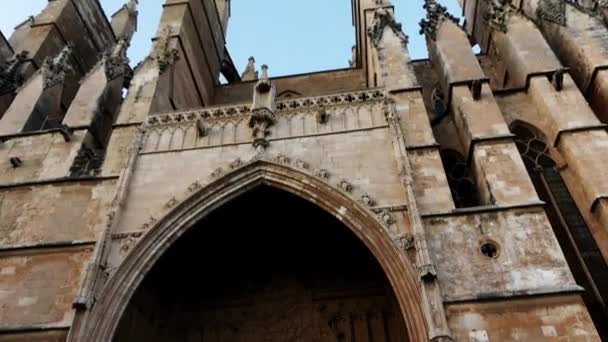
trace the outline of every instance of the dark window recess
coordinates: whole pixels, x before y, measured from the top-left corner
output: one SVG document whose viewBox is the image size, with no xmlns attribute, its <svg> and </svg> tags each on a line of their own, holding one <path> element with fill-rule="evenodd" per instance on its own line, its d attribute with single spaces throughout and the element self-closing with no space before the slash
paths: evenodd
<svg viewBox="0 0 608 342">
<path fill-rule="evenodd" d="M 478 206 L 480 205 L 480 197 L 474 178 L 471 176 L 469 168 L 463 156 L 457 152 L 452 150 L 441 150 L 441 156 L 442 160 L 456 208 L 462 208 Z"/>
<path fill-rule="evenodd" d="M 517 125 L 511 129 L 516 136 L 516 143 L 524 161 L 529 174 L 541 200 L 547 202 L 546 212 L 555 234 L 577 283 L 586 289 L 583 297 L 597 329 L 603 341 L 608 341 L 608 314 L 606 303 L 608 299 L 608 267 L 595 240 L 583 219 L 559 171 L 550 156 L 548 147 L 540 134 L 533 129 L 522 125 Z"/>
<path fill-rule="evenodd" d="M 74 161 L 70 169 L 70 177 L 77 177 L 96 176 L 100 174 L 102 165 L 105 157 L 105 153 L 104 149 L 94 149 L 83 145 L 79 151 L 77 156 Z"/>
</svg>

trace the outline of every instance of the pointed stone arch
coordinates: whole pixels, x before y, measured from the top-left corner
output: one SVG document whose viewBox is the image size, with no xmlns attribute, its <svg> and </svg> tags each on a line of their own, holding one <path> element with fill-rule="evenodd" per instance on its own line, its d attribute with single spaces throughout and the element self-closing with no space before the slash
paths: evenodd
<svg viewBox="0 0 608 342">
<path fill-rule="evenodd" d="M 324 170 L 315 172 L 316 177 L 289 165 L 261 160 L 256 160 L 249 163 L 236 165 L 233 170 L 220 176 L 206 186 L 197 186 L 188 190 L 193 194 L 182 202 L 173 204 L 169 213 L 155 222 L 112 275 L 84 323 L 84 335 L 88 341 L 111 341 L 119 321 L 131 298 L 148 273 L 159 259 L 179 238 L 199 221 L 224 204 L 257 187 L 264 185 L 279 189 L 308 200 L 339 219 L 369 250 L 383 270 L 395 294 L 400 310 L 408 331 L 409 341 L 428 341 L 427 325 L 425 320 L 424 309 L 419 287 L 417 273 L 404 253 L 400 251 L 386 229 L 373 212 L 349 196 L 348 191 L 341 187 L 337 188 L 328 184 L 323 175 Z"/>
</svg>

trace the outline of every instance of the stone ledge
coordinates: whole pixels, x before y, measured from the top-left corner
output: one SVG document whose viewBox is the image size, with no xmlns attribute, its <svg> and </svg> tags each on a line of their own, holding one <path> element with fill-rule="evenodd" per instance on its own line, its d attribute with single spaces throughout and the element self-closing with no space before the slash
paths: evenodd
<svg viewBox="0 0 608 342">
<path fill-rule="evenodd" d="M 92 182 L 101 182 L 109 180 L 116 180 L 120 176 L 116 175 L 114 176 L 107 176 L 97 177 L 93 176 L 89 177 L 66 177 L 50 179 L 20 182 L 5 184 L 0 184 L 0 190 L 16 188 L 30 186 L 36 186 L 57 184 L 66 183 Z"/>
<path fill-rule="evenodd" d="M 480 302 L 507 300 L 529 297 L 549 296 L 575 294 L 582 294 L 585 290 L 581 286 L 575 285 L 570 286 L 566 286 L 546 288 L 542 288 L 530 290 L 491 292 L 481 293 L 474 296 L 465 296 L 445 299 L 450 296 L 444 296 L 444 304 L 462 304 Z"/>
<path fill-rule="evenodd" d="M 36 249 L 52 249 L 71 248 L 94 245 L 98 242 L 94 240 L 86 240 L 84 241 L 61 241 L 47 242 L 26 244 L 16 245 L 0 245 L 0 253 L 20 251 Z"/>
<path fill-rule="evenodd" d="M 532 202 L 514 205 L 506 206 L 491 205 L 471 207 L 467 208 L 458 208 L 450 211 L 430 213 L 425 213 L 421 214 L 422 219 L 441 217 L 446 217 L 461 216 L 473 214 L 479 214 L 491 212 L 497 212 L 514 210 L 518 209 L 537 208 L 543 208 L 547 204 L 541 200 L 537 202 Z"/>
</svg>

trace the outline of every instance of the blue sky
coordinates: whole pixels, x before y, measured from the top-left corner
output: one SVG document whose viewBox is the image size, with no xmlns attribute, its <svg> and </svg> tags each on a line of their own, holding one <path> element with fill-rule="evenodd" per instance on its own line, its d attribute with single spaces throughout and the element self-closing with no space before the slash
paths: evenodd
<svg viewBox="0 0 608 342">
<path fill-rule="evenodd" d="M 232 0 L 232 15 L 228 32 L 228 47 L 238 69 L 243 70 L 250 55 L 255 56 L 258 64 L 264 63 L 269 65 L 271 76 L 285 75 L 347 67 L 351 54 L 350 49 L 354 41 L 354 33 L 351 20 L 351 0 L 314 0 L 296 1 L 274 0 Z M 149 52 L 151 38 L 155 32 L 159 21 L 163 0 L 140 0 L 140 11 L 139 30 L 134 39 L 130 52 L 131 63 L 135 64 Z M 413 58 L 426 58 L 425 43 L 419 33 L 418 22 L 423 17 L 422 0 L 393 0 L 399 21 L 403 23 L 405 32 L 410 36 L 409 50 Z M 16 25 L 31 15 L 35 15 L 47 4 L 48 0 L 5 1 L 0 16 L 0 29 L 8 38 Z M 115 12 L 127 0 L 99 0 L 108 16 Z M 461 11 L 456 0 L 439 0 L 448 7 L 452 14 L 460 16 Z"/>
</svg>

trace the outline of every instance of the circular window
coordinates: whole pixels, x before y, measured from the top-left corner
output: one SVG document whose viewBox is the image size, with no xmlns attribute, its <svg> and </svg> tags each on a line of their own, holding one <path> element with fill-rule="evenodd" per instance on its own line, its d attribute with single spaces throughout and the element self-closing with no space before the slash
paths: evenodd
<svg viewBox="0 0 608 342">
<path fill-rule="evenodd" d="M 488 258 L 493 259 L 494 259 L 498 258 L 500 254 L 500 250 L 499 246 L 496 242 L 492 241 L 485 241 L 481 243 L 480 250 L 481 254 Z"/>
</svg>

